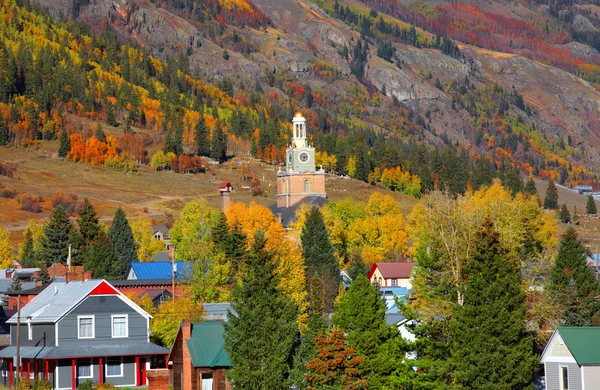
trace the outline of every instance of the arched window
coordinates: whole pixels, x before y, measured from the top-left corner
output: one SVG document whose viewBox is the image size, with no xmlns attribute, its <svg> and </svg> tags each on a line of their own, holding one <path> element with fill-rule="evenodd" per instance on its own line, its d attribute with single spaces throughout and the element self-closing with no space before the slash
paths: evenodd
<svg viewBox="0 0 600 390">
<path fill-rule="evenodd" d="M 304 191 L 305 193 L 309 193 L 310 191 L 310 183 L 307 179 L 304 183 Z"/>
</svg>

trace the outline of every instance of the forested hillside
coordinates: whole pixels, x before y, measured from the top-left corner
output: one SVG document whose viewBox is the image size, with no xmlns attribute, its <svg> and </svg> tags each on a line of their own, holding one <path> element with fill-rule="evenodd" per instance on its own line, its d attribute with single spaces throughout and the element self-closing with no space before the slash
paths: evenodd
<svg viewBox="0 0 600 390">
<path fill-rule="evenodd" d="M 496 176 L 516 192 L 522 187 L 518 175 L 534 175 L 568 184 L 595 182 L 596 172 L 591 164 L 599 158 L 593 147 L 600 140 L 594 130 L 598 93 L 574 77 L 549 67 L 544 85 L 513 69 L 542 66 L 520 56 L 493 54 L 454 41 L 450 38 L 547 62 L 584 77 L 583 69 L 592 69 L 596 61 L 593 55 L 578 68 L 563 66 L 560 55 L 538 43 L 544 42 L 553 47 L 575 39 L 565 26 L 566 17 L 553 17 L 554 9 L 540 28 L 543 17 L 519 24 L 514 17 L 495 17 L 496 25 L 486 21 L 494 16 L 475 5 L 462 9 L 460 5 L 397 5 L 407 12 L 390 11 L 392 2 L 353 3 L 318 1 L 320 8 L 300 2 L 199 1 L 138 3 L 134 1 L 115 9 L 100 0 L 92 4 L 76 1 L 63 7 L 42 8 L 47 4 L 9 1 L 2 4 L 0 109 L 3 115 L 0 143 L 22 148 L 62 136 L 60 155 L 69 159 L 135 173 L 138 164 L 153 164 L 154 168 L 188 172 L 203 171 L 205 155 L 222 161 L 235 154 L 252 155 L 271 163 L 280 163 L 289 139 L 289 121 L 294 111 L 301 109 L 308 118 L 313 142 L 319 153 L 319 164 L 330 170 L 415 196 L 439 187 L 460 193 L 487 184 Z M 491 29 L 486 34 L 505 44 L 507 31 L 517 31 L 522 40 L 549 57 L 493 44 L 481 44 L 459 35 L 470 24 L 463 19 L 470 15 Z M 527 99 L 527 94 L 538 93 L 549 84 L 571 90 L 571 96 L 556 95 L 563 101 L 559 112 L 541 99 Z M 588 122 L 585 126 L 567 121 L 573 116 Z M 511 73 L 512 86 L 507 86 L 502 74 Z M 522 48 L 530 47 L 510 39 L 510 45 Z M 289 19 L 289 10 L 298 11 L 298 17 Z"/>
</svg>

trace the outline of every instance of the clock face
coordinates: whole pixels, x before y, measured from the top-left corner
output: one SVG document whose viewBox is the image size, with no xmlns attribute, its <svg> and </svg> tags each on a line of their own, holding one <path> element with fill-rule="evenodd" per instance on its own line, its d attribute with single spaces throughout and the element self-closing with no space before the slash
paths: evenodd
<svg viewBox="0 0 600 390">
<path fill-rule="evenodd" d="M 308 153 L 304 152 L 301 152 L 299 156 L 299 160 L 304 163 L 308 161 L 309 160 L 309 156 Z"/>
</svg>

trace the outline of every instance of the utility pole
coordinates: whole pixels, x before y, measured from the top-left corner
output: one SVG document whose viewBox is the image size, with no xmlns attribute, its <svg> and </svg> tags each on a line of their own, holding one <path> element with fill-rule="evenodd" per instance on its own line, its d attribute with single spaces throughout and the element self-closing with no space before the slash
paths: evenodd
<svg viewBox="0 0 600 390">
<path fill-rule="evenodd" d="M 175 300 L 175 274 L 177 270 L 176 271 L 175 252 L 175 247 L 173 247 L 172 268 L 172 298 L 174 302 Z"/>
<path fill-rule="evenodd" d="M 21 307 L 20 303 L 21 297 L 20 293 L 17 293 L 17 332 L 16 339 L 17 337 L 16 344 L 16 369 L 15 388 L 19 388 L 20 370 L 21 363 L 20 358 L 21 334 L 21 312 L 20 314 Z"/>
</svg>

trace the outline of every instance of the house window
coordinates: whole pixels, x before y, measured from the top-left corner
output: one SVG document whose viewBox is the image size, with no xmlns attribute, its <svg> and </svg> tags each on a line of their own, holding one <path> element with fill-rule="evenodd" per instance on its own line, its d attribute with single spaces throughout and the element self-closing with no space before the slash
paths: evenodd
<svg viewBox="0 0 600 390">
<path fill-rule="evenodd" d="M 128 337 L 128 315 L 112 315 L 112 337 L 115 338 L 124 337 Z"/>
<path fill-rule="evenodd" d="M 106 361 L 106 377 L 122 377 L 123 375 L 122 362 L 122 357 L 108 357 Z"/>
<path fill-rule="evenodd" d="M 305 193 L 309 193 L 310 191 L 310 183 L 307 179 L 304 183 L 304 191 Z"/>
<path fill-rule="evenodd" d="M 77 364 L 78 374 L 78 378 L 93 378 L 92 371 L 92 363 L 91 359 L 78 359 Z"/>
<path fill-rule="evenodd" d="M 568 390 L 569 388 L 568 369 L 569 368 L 565 366 L 561 366 L 559 367 L 560 371 L 560 389 L 563 390 Z"/>
<path fill-rule="evenodd" d="M 213 374 L 211 373 L 202 373 L 202 390 L 212 390 L 213 388 Z"/>
<path fill-rule="evenodd" d="M 94 316 L 78 316 L 78 338 L 94 338 Z"/>
<path fill-rule="evenodd" d="M 397 285 L 397 279 L 392 279 L 391 284 L 391 286 L 396 287 Z"/>
</svg>

